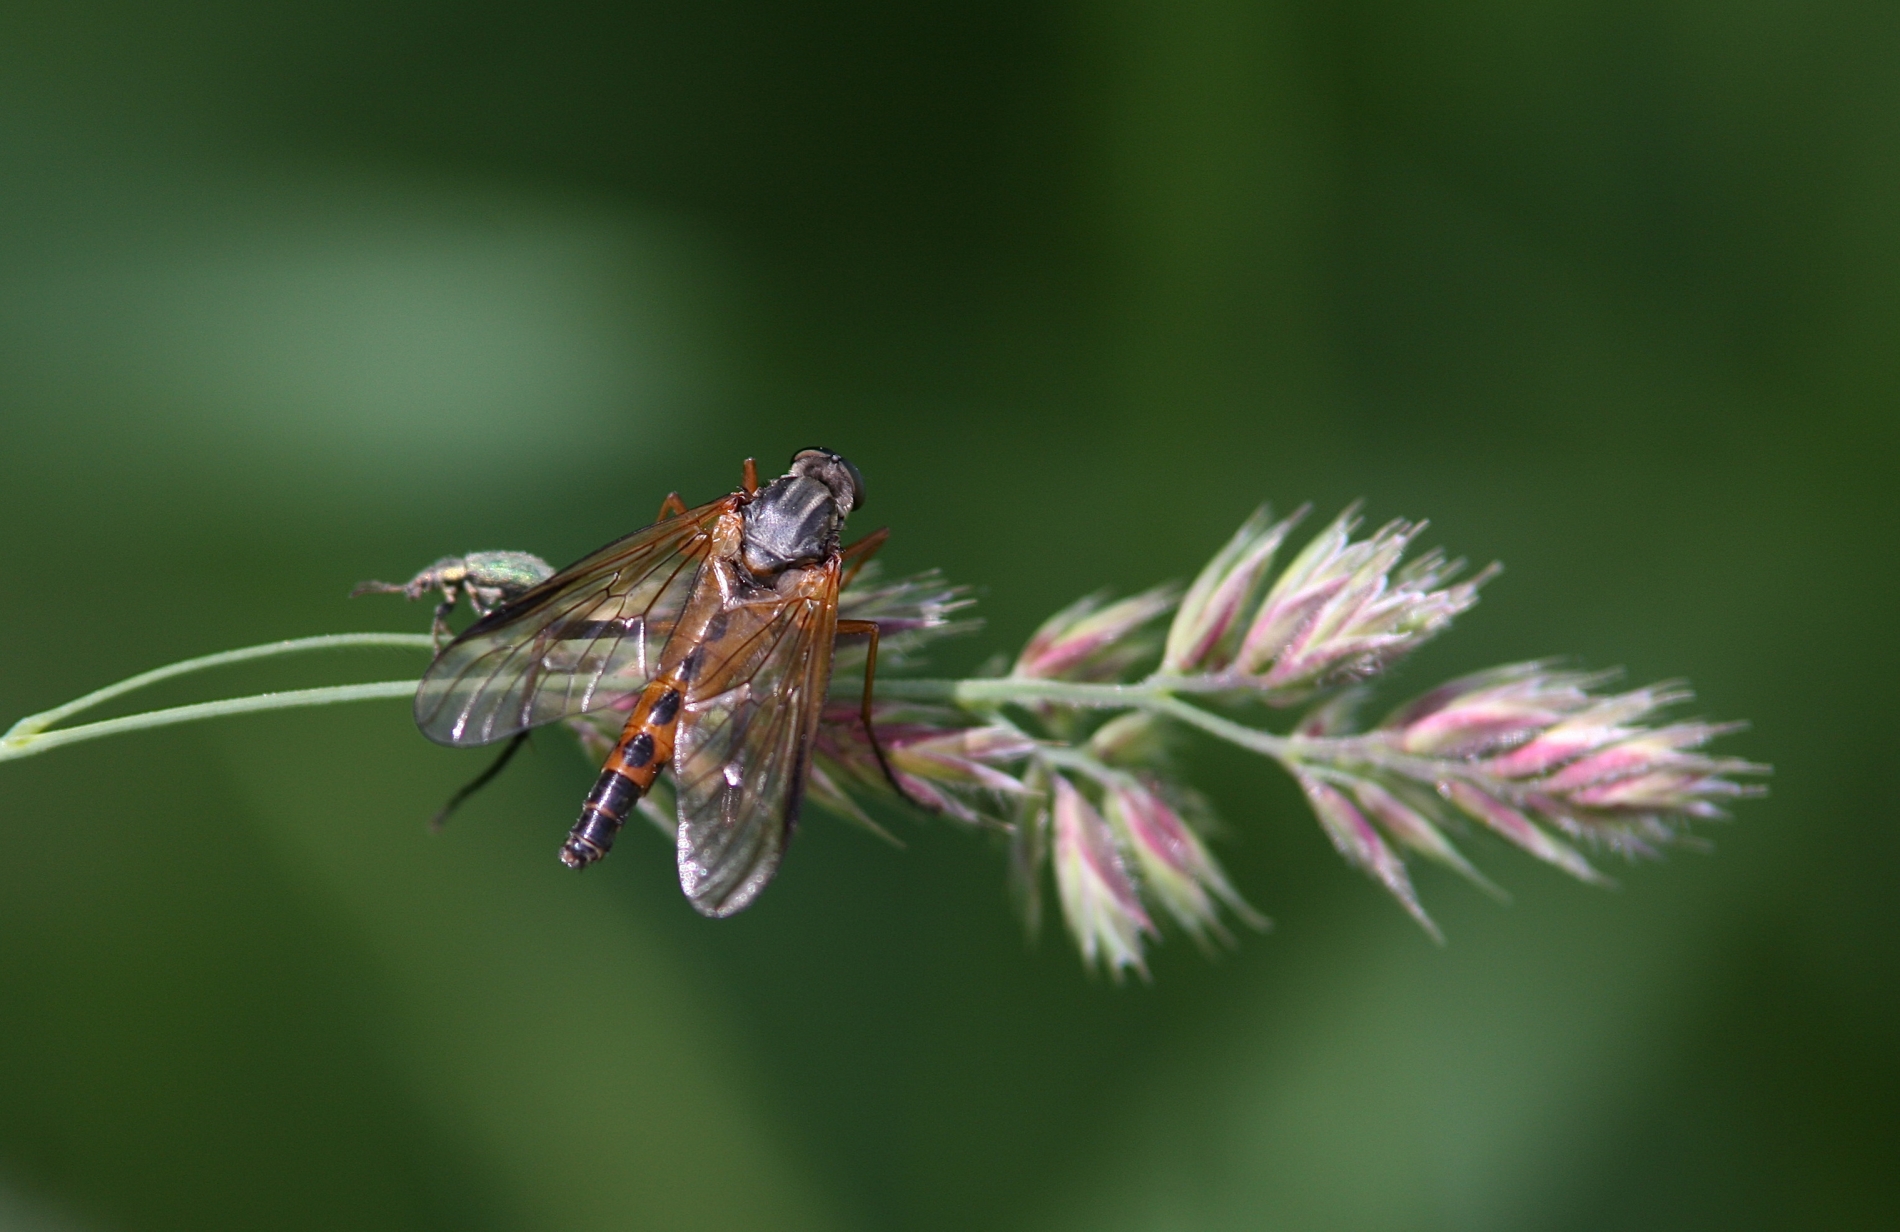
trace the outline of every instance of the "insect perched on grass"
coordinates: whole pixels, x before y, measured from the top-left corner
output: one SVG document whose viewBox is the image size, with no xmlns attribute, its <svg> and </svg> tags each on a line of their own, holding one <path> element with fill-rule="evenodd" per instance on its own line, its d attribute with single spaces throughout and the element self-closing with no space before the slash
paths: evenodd
<svg viewBox="0 0 1900 1232">
<path fill-rule="evenodd" d="M 740 491 L 692 510 L 670 494 L 654 523 L 558 574 L 527 553 L 479 553 L 440 560 L 403 586 L 364 584 L 417 599 L 439 590 L 438 623 L 466 596 L 480 619 L 447 646 L 412 634 L 337 634 L 248 647 L 158 667 L 18 721 L 0 734 L 0 763 L 83 740 L 202 719 L 371 698 L 410 697 L 427 736 L 456 747 L 508 742 L 487 770 L 453 797 L 437 821 L 497 775 L 535 727 L 560 722 L 606 763 L 560 853 L 575 868 L 602 858 L 635 806 L 675 841 L 682 887 L 699 912 L 724 917 L 749 905 L 774 875 L 805 796 L 882 835 L 857 798 L 887 786 L 920 809 L 1010 837 L 1011 882 L 1033 928 L 1049 871 L 1085 962 L 1147 975 L 1146 954 L 1166 916 L 1199 942 L 1231 938 L 1223 918 L 1266 924 L 1231 885 L 1201 833 L 1212 822 L 1204 799 L 1167 764 L 1167 732 L 1192 729 L 1275 761 L 1292 776 L 1331 842 L 1437 938 L 1408 874 L 1407 854 L 1428 858 L 1492 889 L 1447 835 L 1473 823 L 1585 882 L 1606 881 L 1571 839 L 1635 858 L 1696 841 L 1690 827 L 1763 790 L 1747 780 L 1769 767 L 1701 750 L 1735 725 L 1657 716 L 1690 696 L 1676 683 L 1605 693 L 1606 674 L 1560 668 L 1548 660 L 1508 664 L 1439 685 L 1369 726 L 1357 720 L 1366 685 L 1472 607 L 1496 566 L 1456 581 L 1459 564 L 1435 550 L 1404 559 L 1423 523 L 1394 520 L 1359 538 L 1354 509 L 1345 510 L 1283 565 L 1275 557 L 1298 520 L 1256 511 L 1185 589 L 1166 584 L 1112 603 L 1093 595 L 1050 616 L 1007 669 L 958 680 L 903 680 L 871 709 L 879 636 L 895 656 L 975 623 L 951 618 L 971 600 L 934 571 L 880 584 L 863 567 L 886 537 L 882 530 L 841 548 L 842 523 L 864 502 L 860 474 L 844 458 L 817 448 L 794 455 L 789 473 L 762 489 L 749 459 Z M 439 652 L 423 680 L 379 681 L 224 699 L 72 725 L 72 716 L 172 677 L 242 661 L 335 647 L 433 644 Z M 837 638 L 867 637 L 862 701 L 825 706 L 832 671 Z M 1304 707 L 1286 735 L 1232 716 Z"/>
<path fill-rule="evenodd" d="M 401 585 L 374 580 L 362 582 L 351 590 L 351 598 L 374 593 L 402 594 L 413 602 L 431 591 L 440 591 L 443 597 L 435 609 L 432 630 L 439 648 L 453 634 L 446 619 L 453 612 L 461 596 L 465 595 L 478 617 L 487 617 L 495 608 L 519 597 L 553 575 L 553 569 L 538 556 L 518 551 L 475 552 L 463 557 L 443 557 Z"/>
<path fill-rule="evenodd" d="M 633 806 L 670 763 L 678 792 L 677 860 L 682 889 L 695 908 L 709 916 L 728 916 L 750 904 L 773 876 L 798 816 L 838 636 L 869 637 L 861 718 L 884 775 L 896 784 L 870 722 L 879 626 L 837 617 L 839 589 L 885 540 L 884 530 L 841 548 L 842 523 L 864 501 L 861 475 L 849 461 L 825 449 L 797 452 L 787 474 L 762 487 L 748 458 L 741 490 L 691 510 L 670 494 L 654 524 L 606 546 L 491 611 L 442 650 L 421 681 L 414 710 L 419 728 L 432 741 L 458 747 L 488 745 L 573 715 L 606 710 L 626 711 L 626 722 L 559 855 L 577 870 L 605 856 Z"/>
</svg>

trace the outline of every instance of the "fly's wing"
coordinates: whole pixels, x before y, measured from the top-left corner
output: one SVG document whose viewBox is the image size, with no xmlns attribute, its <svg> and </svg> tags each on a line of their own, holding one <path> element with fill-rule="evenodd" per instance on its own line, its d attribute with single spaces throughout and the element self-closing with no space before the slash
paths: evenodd
<svg viewBox="0 0 1900 1232">
<path fill-rule="evenodd" d="M 638 692 L 657 665 L 659 654 L 689 595 L 719 518 L 739 506 L 739 498 L 731 495 L 644 528 L 598 550 L 475 623 L 441 652 L 424 675 L 416 696 L 415 718 L 423 734 L 451 747 L 485 745 L 557 719 L 608 706 Z"/>
<path fill-rule="evenodd" d="M 836 556 L 826 563 L 783 573 L 774 588 L 728 588 L 729 601 L 691 674 L 674 760 L 678 797 L 677 856 L 682 889 L 695 908 L 707 916 L 726 917 L 749 905 L 774 875 L 801 807 L 813 740 L 828 681 L 836 623 L 839 565 Z M 737 572 L 736 567 L 716 558 L 706 567 Z"/>
</svg>

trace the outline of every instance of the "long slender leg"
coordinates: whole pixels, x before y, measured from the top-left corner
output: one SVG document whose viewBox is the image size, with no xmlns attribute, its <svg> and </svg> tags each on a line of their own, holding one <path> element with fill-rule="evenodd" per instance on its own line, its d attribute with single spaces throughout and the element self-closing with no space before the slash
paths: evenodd
<svg viewBox="0 0 1900 1232">
<path fill-rule="evenodd" d="M 755 459 L 749 457 L 744 460 L 742 471 L 742 487 L 748 496 L 755 495 L 760 487 Z"/>
<path fill-rule="evenodd" d="M 436 651 L 440 652 L 445 642 L 454 636 L 447 619 L 453 613 L 459 598 L 458 592 L 453 584 L 447 584 L 442 587 L 443 599 L 434 609 L 432 624 L 432 635 Z"/>
<path fill-rule="evenodd" d="M 449 816 L 472 796 L 484 787 L 502 772 L 516 753 L 528 740 L 530 732 L 524 731 L 519 733 L 509 742 L 491 765 L 479 775 L 456 792 L 449 800 L 430 820 L 430 829 L 438 831 L 443 828 Z"/>
<path fill-rule="evenodd" d="M 879 644 L 879 627 L 875 621 L 861 620 L 839 620 L 836 626 L 837 635 L 867 635 L 869 639 L 865 671 L 865 681 L 861 704 L 860 715 L 871 748 L 882 772 L 899 797 L 913 806 L 927 812 L 934 811 L 915 800 L 903 787 L 891 767 L 877 735 L 872 719 L 872 706 L 876 666 Z"/>
<path fill-rule="evenodd" d="M 686 509 L 678 491 L 673 491 L 662 501 L 654 522 L 663 521 L 669 517 L 684 513 Z"/>
<path fill-rule="evenodd" d="M 841 557 L 847 567 L 840 581 L 840 589 L 849 585 L 863 566 L 888 541 L 889 531 L 888 527 L 878 529 L 843 549 Z"/>
</svg>

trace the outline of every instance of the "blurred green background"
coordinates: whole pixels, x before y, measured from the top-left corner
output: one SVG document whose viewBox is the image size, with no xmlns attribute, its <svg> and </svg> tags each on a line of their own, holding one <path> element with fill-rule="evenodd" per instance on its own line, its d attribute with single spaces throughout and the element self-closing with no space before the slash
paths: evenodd
<svg viewBox="0 0 1900 1232">
<path fill-rule="evenodd" d="M 394 702 L 165 730 L 0 766 L 0 1226 L 30 1228 L 1631 1229 L 1900 1227 L 1900 854 L 1895 815 L 1896 396 L 1900 386 L 1900 7 L 1879 3 L 1029 4 L 172 4 L 15 0 L 0 10 L 0 497 L 7 530 L 0 691 L 6 721 L 171 659 L 288 636 L 427 625 L 421 606 L 343 596 L 363 577 L 401 578 L 442 553 L 507 546 L 565 561 L 644 521 L 671 487 L 698 501 L 731 489 L 741 460 L 822 442 L 858 462 L 894 568 L 938 567 L 983 589 L 988 628 L 931 665 L 965 672 L 1080 593 L 1188 575 L 1259 500 L 1434 518 L 1433 541 L 1510 569 L 1460 627 L 1405 668 L 1398 689 L 1509 659 L 1554 654 L 1697 685 L 1700 713 L 1754 721 L 1725 751 L 1775 763 L 1774 794 L 1715 832 L 1715 851 L 1620 872 L 1620 891 L 1586 889 L 1493 843 L 1474 850 L 1513 906 L 1426 870 L 1420 888 L 1451 939 L 1441 951 L 1332 850 L 1270 766 L 1197 747 L 1194 773 L 1232 823 L 1229 870 L 1279 928 L 1210 963 L 1177 937 L 1158 952 L 1151 987 L 1090 980 L 1059 933 L 1025 946 L 990 843 L 902 817 L 903 852 L 815 815 L 757 908 L 716 924 L 685 907 L 665 844 L 644 830 L 583 879 L 553 859 L 593 769 L 556 738 L 437 836 L 422 821 L 486 757 L 429 746 Z M 191 681 L 153 703 L 419 671 L 419 655 L 364 653 Z"/>
</svg>

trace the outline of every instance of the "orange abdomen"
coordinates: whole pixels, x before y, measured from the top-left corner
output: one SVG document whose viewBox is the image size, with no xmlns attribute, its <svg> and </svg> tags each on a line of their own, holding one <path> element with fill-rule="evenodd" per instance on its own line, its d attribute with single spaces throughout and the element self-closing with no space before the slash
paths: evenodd
<svg viewBox="0 0 1900 1232">
<path fill-rule="evenodd" d="M 629 813 L 672 758 L 685 684 L 668 674 L 649 683 L 639 697 L 622 732 L 561 851 L 561 860 L 570 867 L 581 868 L 605 856 Z"/>
</svg>

